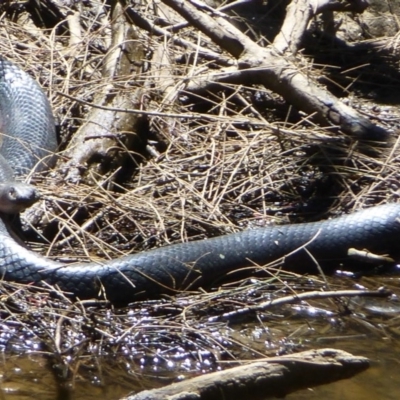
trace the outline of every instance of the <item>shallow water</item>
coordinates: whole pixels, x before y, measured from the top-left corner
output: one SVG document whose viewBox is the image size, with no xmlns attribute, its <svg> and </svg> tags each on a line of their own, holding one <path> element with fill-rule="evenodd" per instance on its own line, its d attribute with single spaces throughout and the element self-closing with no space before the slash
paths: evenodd
<svg viewBox="0 0 400 400">
<path fill-rule="evenodd" d="M 64 348 L 57 357 L 34 340 L 34 335 L 14 341 L 3 347 L 0 362 L 0 398 L 7 400 L 40 399 L 45 400 L 93 400 L 97 399 L 115 400 L 134 392 L 163 385 L 201 373 L 209 372 L 227 365 L 221 350 L 225 346 L 229 353 L 232 343 L 241 344 L 240 350 L 235 346 L 235 356 L 240 359 L 259 358 L 263 355 L 273 355 L 316 348 L 335 348 L 347 351 L 355 355 L 368 357 L 371 361 L 370 369 L 351 379 L 291 394 L 288 399 L 352 400 L 357 399 L 398 399 L 400 391 L 398 373 L 400 362 L 400 332 L 399 303 L 396 295 L 389 299 L 360 299 L 344 302 L 339 308 L 328 300 L 299 305 L 288 305 L 270 310 L 259 316 L 259 320 L 240 324 L 215 331 L 213 338 L 218 346 L 207 348 L 207 341 L 201 342 L 201 336 L 190 334 L 183 335 L 183 327 L 181 336 L 168 335 L 172 321 L 167 324 L 165 330 L 149 334 L 153 327 L 143 325 L 133 336 L 133 345 L 120 346 L 116 352 L 106 351 L 97 343 L 92 343 L 95 358 L 83 353 L 75 361 Z M 353 312 L 336 314 L 331 311 L 349 306 Z M 397 292 L 397 277 L 394 286 L 392 281 L 385 282 Z M 6 332 L 0 332 L 0 337 L 6 337 Z M 185 355 L 182 349 L 192 350 Z M 188 330 L 200 328 L 187 326 Z M 1 329 L 8 329 L 5 322 Z"/>
<path fill-rule="evenodd" d="M 74 383 L 74 389 L 60 386 L 46 358 L 40 355 L 10 356 L 3 356 L 1 362 L 1 372 L 0 387 L 2 399 L 13 400 L 38 399 L 46 400 L 65 399 L 84 400 L 99 399 L 114 400 L 125 396 L 132 391 L 154 387 L 158 383 L 161 387 L 165 380 L 159 378 L 157 373 L 146 372 L 142 376 L 139 370 L 134 376 L 120 369 L 106 370 L 106 381 L 100 386 L 86 380 L 87 378 L 77 376 Z M 345 400 L 364 399 L 398 400 L 400 391 L 400 381 L 397 377 L 400 363 L 400 349 L 398 343 L 395 347 L 390 341 L 374 340 L 366 338 L 357 338 L 355 343 L 350 340 L 345 342 L 337 341 L 329 344 L 329 347 L 338 348 L 369 357 L 372 362 L 370 369 L 354 378 L 315 388 L 294 393 L 288 396 L 287 399 L 304 399 L 311 400 L 315 399 L 336 400 L 341 399 Z"/>
</svg>

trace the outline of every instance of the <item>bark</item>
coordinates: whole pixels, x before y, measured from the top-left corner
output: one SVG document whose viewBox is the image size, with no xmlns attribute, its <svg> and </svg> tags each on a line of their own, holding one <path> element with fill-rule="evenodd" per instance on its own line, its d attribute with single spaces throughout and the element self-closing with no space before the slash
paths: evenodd
<svg viewBox="0 0 400 400">
<path fill-rule="evenodd" d="M 363 357 L 357 357 L 343 351 L 330 349 L 321 349 L 302 352 L 294 355 L 271 358 L 226 370 L 208 374 L 177 383 L 172 384 L 159 389 L 147 390 L 128 397 L 124 400 L 204 400 L 245 399 L 249 400 L 264 399 L 271 397 L 283 397 L 295 391 L 344 379 L 349 378 L 363 371 L 369 367 L 369 360 Z"/>
<path fill-rule="evenodd" d="M 61 167 L 67 179 L 72 182 L 78 182 L 89 167 L 94 169 L 96 173 L 102 174 L 101 167 L 104 160 L 111 160 L 116 168 L 128 154 L 127 149 L 130 149 L 136 138 L 136 130 L 139 125 L 140 114 L 116 112 L 116 109 L 139 109 L 142 93 L 140 88 L 126 88 L 126 84 L 134 80 L 134 60 L 141 61 L 143 57 L 143 53 L 137 39 L 135 32 L 126 21 L 121 6 L 117 3 L 112 16 L 112 35 L 110 49 L 104 60 L 102 70 L 103 90 L 95 95 L 92 103 L 92 107 L 85 122 L 74 136 L 62 156 L 67 160 Z"/>
</svg>

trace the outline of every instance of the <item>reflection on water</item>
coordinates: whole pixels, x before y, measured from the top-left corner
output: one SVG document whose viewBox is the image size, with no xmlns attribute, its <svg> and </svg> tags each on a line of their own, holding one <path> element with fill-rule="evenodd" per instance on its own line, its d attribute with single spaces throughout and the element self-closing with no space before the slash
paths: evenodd
<svg viewBox="0 0 400 400">
<path fill-rule="evenodd" d="M 81 400 L 102 399 L 113 400 L 121 398 L 131 392 L 162 385 L 170 381 L 166 375 L 164 379 L 157 374 L 147 371 L 143 373 L 130 371 L 129 373 L 120 368 L 111 370 L 105 366 L 105 380 L 101 386 L 87 380 L 87 376 L 77 376 L 73 385 L 75 390 L 70 391 L 68 387 L 59 387 L 55 374 L 45 356 L 39 355 L 7 356 L 3 354 L 1 365 L 1 399 L 10 400 L 40 399 L 44 400 L 67 399 Z M 398 377 L 400 362 L 400 350 L 399 345 L 390 340 L 386 341 L 377 338 L 365 336 L 365 338 L 358 338 L 353 341 L 347 341 L 335 340 L 331 342 L 324 342 L 321 347 L 330 347 L 339 348 L 352 353 L 369 357 L 372 361 L 371 369 L 349 380 L 342 381 L 300 392 L 287 396 L 288 400 L 300 399 L 349 400 L 359 399 L 368 400 L 398 400 L 400 391 L 400 381 Z M 312 348 L 318 343 L 310 343 Z M 169 374 L 174 375 L 171 370 Z"/>
<path fill-rule="evenodd" d="M 128 387 L 122 388 L 117 384 L 112 384 L 105 387 L 98 386 L 88 381 L 77 376 L 75 382 L 70 386 L 75 386 L 75 390 L 71 391 L 71 387 L 60 385 L 56 375 L 58 372 L 53 369 L 46 356 L 38 354 L 26 355 L 3 355 L 0 368 L 1 378 L 0 382 L 1 393 L 0 398 L 10 400 L 41 399 L 41 400 L 70 399 L 93 399 L 97 398 L 114 399 L 120 398 L 129 391 Z"/>
<path fill-rule="evenodd" d="M 35 335 L 32 330 L 18 340 L 9 333 L 13 330 L 5 323 L 0 326 L 0 345 L 3 349 L 0 366 L 0 398 L 7 400 L 37 399 L 46 400 L 88 400 L 95 399 L 116 400 L 130 393 L 165 385 L 171 382 L 234 365 L 233 359 L 258 359 L 262 357 L 315 348 L 335 348 L 347 351 L 355 355 L 366 356 L 371 360 L 371 368 L 352 379 L 291 394 L 286 399 L 341 399 L 345 400 L 364 399 L 398 399 L 400 391 L 400 382 L 398 375 L 400 360 L 400 337 L 397 296 L 393 296 L 389 299 L 361 298 L 342 301 L 339 305 L 327 299 L 298 304 L 289 304 L 268 310 L 236 325 L 221 323 L 207 326 L 207 315 L 197 315 L 196 320 L 185 320 L 183 324 L 177 324 L 174 318 L 181 313 L 176 303 L 171 314 L 171 304 L 165 303 L 166 308 L 153 315 L 142 307 L 139 311 L 131 310 L 122 316 L 125 321 L 131 321 L 126 332 L 116 339 L 109 337 L 106 346 L 104 337 L 90 344 L 81 337 L 67 346 L 61 346 L 57 357 L 50 349 L 35 341 Z M 95 323 L 111 321 L 114 327 L 118 322 L 115 315 L 107 314 L 109 319 L 101 320 L 98 315 Z M 148 323 L 140 325 L 137 330 L 130 329 L 144 314 Z M 91 358 L 87 351 L 80 353 L 76 349 L 84 345 L 98 355 Z M 384 283 L 395 292 L 400 292 L 391 280 Z M 186 317 L 192 302 L 183 302 Z M 67 328 L 78 318 L 71 314 Z M 157 329 L 153 324 L 159 317 Z M 63 335 L 73 335 L 66 331 Z"/>
</svg>

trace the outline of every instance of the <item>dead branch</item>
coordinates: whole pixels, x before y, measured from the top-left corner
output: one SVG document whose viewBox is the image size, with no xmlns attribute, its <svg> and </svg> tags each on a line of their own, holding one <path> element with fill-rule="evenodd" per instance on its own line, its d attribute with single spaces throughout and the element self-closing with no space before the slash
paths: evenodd
<svg viewBox="0 0 400 400">
<path fill-rule="evenodd" d="M 362 0 L 358 0 L 353 2 L 344 1 L 340 2 L 329 0 L 292 0 L 287 7 L 287 13 L 281 29 L 275 38 L 272 46 L 280 53 L 296 54 L 300 49 L 304 34 L 311 19 L 318 14 L 327 12 L 340 11 L 351 11 L 357 13 L 362 13 L 368 7 L 368 3 Z"/>
<path fill-rule="evenodd" d="M 317 84 L 307 70 L 303 71 L 288 55 L 284 55 L 279 51 L 279 47 L 284 48 L 282 38 L 285 32 L 278 36 L 278 51 L 273 44 L 265 48 L 258 45 L 234 26 L 216 13 L 211 15 L 189 2 L 177 0 L 162 0 L 181 15 L 191 24 L 208 36 L 218 45 L 238 60 L 238 67 L 241 72 L 242 84 L 258 83 L 279 94 L 296 107 L 315 119 L 322 124 L 327 124 L 332 127 L 338 127 L 344 132 L 357 139 L 362 139 L 383 141 L 388 138 L 388 132 L 382 128 L 377 126 L 351 108 L 340 101 L 323 87 Z M 299 1 L 290 7 L 304 7 L 308 12 L 304 15 L 308 21 L 314 15 L 307 1 Z M 295 33 L 295 40 L 292 49 L 298 48 L 297 44 L 307 25 L 302 23 L 303 30 Z M 229 82 L 229 77 L 224 76 L 224 83 Z M 289 12 L 289 18 L 293 18 L 293 12 Z M 212 82 L 218 82 L 218 76 Z M 287 26 L 284 22 L 283 27 Z"/>
<path fill-rule="evenodd" d="M 162 399 L 187 400 L 209 400 L 243 398 L 250 400 L 263 399 L 271 397 L 283 397 L 295 391 L 310 387 L 330 383 L 342 379 L 349 378 L 369 368 L 369 360 L 363 357 L 357 357 L 343 351 L 331 349 L 322 349 L 302 352 L 294 355 L 276 357 L 252 363 L 227 370 L 196 377 L 182 382 L 172 384 L 159 389 L 147 390 L 125 398 L 124 400 L 158 400 Z"/>
<path fill-rule="evenodd" d="M 82 168 L 87 168 L 94 157 L 112 160 L 117 165 L 121 163 L 121 159 L 127 156 L 126 150 L 136 138 L 135 130 L 140 116 L 130 113 L 120 114 L 111 109 L 115 108 L 139 108 L 141 93 L 140 89 L 136 88 L 128 90 L 129 86 L 126 80 L 132 79 L 132 62 L 141 60 L 143 56 L 134 30 L 127 26 L 121 6 L 117 4 L 113 11 L 112 18 L 112 39 L 108 54 L 104 59 L 102 71 L 103 88 L 94 97 L 93 104 L 103 106 L 109 106 L 111 110 L 104 110 L 94 106 L 89 113 L 86 121 L 71 139 L 66 152 L 62 155 L 68 160 L 61 167 L 65 172 L 67 179 L 73 182 L 80 181 L 82 173 Z"/>
</svg>

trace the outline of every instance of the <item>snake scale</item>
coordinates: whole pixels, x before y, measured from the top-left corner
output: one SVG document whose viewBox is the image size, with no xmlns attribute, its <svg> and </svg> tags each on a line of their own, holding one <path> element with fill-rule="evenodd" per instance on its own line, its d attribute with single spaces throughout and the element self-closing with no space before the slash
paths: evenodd
<svg viewBox="0 0 400 400">
<path fill-rule="evenodd" d="M 48 283 L 77 298 L 83 299 L 103 297 L 116 304 L 124 304 L 142 298 L 150 298 L 201 287 L 209 288 L 242 269 L 243 274 L 250 274 L 248 267 L 265 264 L 282 258 L 282 267 L 288 271 L 318 273 L 316 262 L 328 273 L 342 265 L 350 269 L 359 268 L 360 264 L 347 256 L 348 248 L 365 249 L 375 253 L 387 254 L 394 258 L 400 256 L 400 205 L 388 204 L 374 207 L 334 219 L 318 222 L 266 227 L 194 242 L 177 244 L 119 258 L 99 264 L 91 263 L 64 264 L 47 259 L 27 249 L 16 242 L 10 234 L 4 216 L 0 221 L 0 275 L 4 280 L 28 284 Z M 4 136 L 0 156 L 0 178 L 5 185 L 16 185 L 11 169 L 18 175 L 23 175 L 35 168 L 41 169 L 45 167 L 45 162 L 37 162 L 55 151 L 56 145 L 53 116 L 48 100 L 39 86 L 30 76 L 4 58 L 0 58 L 0 128 Z"/>
</svg>

